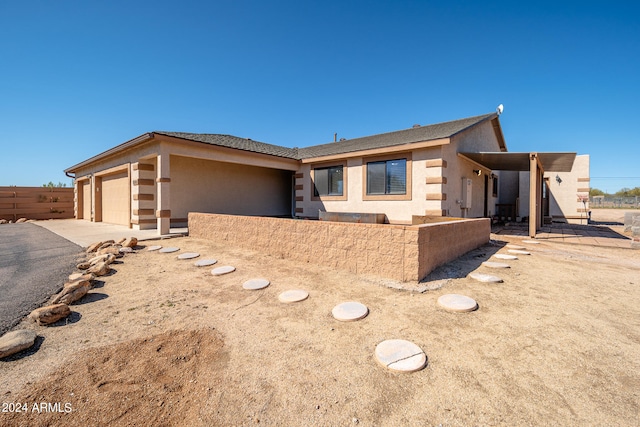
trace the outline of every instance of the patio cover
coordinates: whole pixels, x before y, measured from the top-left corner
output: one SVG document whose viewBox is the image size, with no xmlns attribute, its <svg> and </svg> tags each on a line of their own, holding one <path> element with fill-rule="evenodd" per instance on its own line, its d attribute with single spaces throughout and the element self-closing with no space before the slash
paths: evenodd
<svg viewBox="0 0 640 427">
<path fill-rule="evenodd" d="M 576 155 L 576 153 L 538 153 L 534 152 L 528 153 L 490 152 L 477 152 L 473 153 L 459 153 L 460 156 L 474 163 L 491 170 L 530 171 L 530 203 L 529 234 L 531 238 L 535 238 L 537 230 L 541 227 L 542 221 L 541 209 L 542 203 L 542 180 L 545 171 L 556 172 L 571 172 Z"/>
</svg>

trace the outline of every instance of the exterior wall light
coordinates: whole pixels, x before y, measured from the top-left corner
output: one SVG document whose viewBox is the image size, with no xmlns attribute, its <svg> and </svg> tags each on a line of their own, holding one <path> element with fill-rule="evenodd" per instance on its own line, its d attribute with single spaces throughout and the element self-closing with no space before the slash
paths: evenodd
<svg viewBox="0 0 640 427">
<path fill-rule="evenodd" d="M 473 173 L 477 175 L 477 176 L 481 176 L 482 172 L 482 171 L 478 169 L 479 170 L 473 170 Z"/>
</svg>

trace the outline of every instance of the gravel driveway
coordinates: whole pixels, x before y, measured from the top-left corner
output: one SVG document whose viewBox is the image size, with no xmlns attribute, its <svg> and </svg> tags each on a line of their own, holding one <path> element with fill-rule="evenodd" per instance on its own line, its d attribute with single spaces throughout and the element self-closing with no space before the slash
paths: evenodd
<svg viewBox="0 0 640 427">
<path fill-rule="evenodd" d="M 67 277 L 75 267 L 75 260 L 82 251 L 81 247 L 41 227 L 28 223 L 17 223 L 0 225 L 0 335 L 4 334 L 34 309 L 40 306 L 61 288 Z"/>
</svg>

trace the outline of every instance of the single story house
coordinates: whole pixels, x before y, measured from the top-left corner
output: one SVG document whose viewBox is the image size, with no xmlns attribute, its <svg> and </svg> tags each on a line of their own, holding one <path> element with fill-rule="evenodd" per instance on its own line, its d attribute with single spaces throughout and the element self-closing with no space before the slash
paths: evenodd
<svg viewBox="0 0 640 427">
<path fill-rule="evenodd" d="M 429 216 L 474 218 L 481 217 L 530 217 L 533 236 L 545 215 L 571 221 L 585 206 L 575 201 L 579 194 L 588 190 L 588 156 L 578 162 L 579 170 L 574 170 L 575 153 L 508 153 L 498 114 L 491 113 L 427 126 L 415 125 L 409 129 L 300 148 L 288 148 L 229 135 L 181 133 L 157 131 L 146 133 L 66 169 L 65 174 L 75 178 L 75 218 L 120 224 L 138 229 L 157 228 L 160 234 L 168 233 L 170 226 L 185 226 L 189 212 L 315 219 L 322 212 L 383 214 L 387 223 L 411 224 L 415 217 Z M 557 174 L 563 185 L 554 185 Z"/>
</svg>

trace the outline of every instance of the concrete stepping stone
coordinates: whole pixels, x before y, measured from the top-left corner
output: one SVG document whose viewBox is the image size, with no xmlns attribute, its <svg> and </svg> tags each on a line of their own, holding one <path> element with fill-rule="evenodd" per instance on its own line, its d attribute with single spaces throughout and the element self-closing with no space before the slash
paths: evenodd
<svg viewBox="0 0 640 427">
<path fill-rule="evenodd" d="M 486 262 L 482 262 L 482 265 L 489 268 L 510 268 L 510 265 L 505 263 L 488 261 L 484 261 Z"/>
<path fill-rule="evenodd" d="M 476 310 L 478 307 L 477 302 L 473 299 L 469 297 L 463 295 L 457 294 L 446 294 L 439 297 L 437 301 L 437 304 L 446 310 L 454 312 L 468 312 Z"/>
<path fill-rule="evenodd" d="M 235 271 L 236 269 L 235 267 L 231 266 L 220 266 L 222 267 L 218 267 L 211 270 L 211 274 L 215 276 L 218 276 L 230 273 Z"/>
<path fill-rule="evenodd" d="M 243 284 L 243 288 L 249 290 L 258 290 L 266 288 L 270 283 L 270 281 L 265 279 L 250 279 Z"/>
<path fill-rule="evenodd" d="M 503 281 L 502 279 L 496 276 L 491 275 L 477 272 L 473 272 L 469 274 L 469 278 L 470 277 L 481 282 L 488 283 L 502 283 Z"/>
<path fill-rule="evenodd" d="M 161 249 L 163 247 L 160 245 L 152 245 L 147 247 L 147 251 L 156 251 Z"/>
<path fill-rule="evenodd" d="M 335 319 L 341 321 L 354 321 L 359 320 L 367 316 L 369 312 L 368 308 L 365 305 L 358 302 L 351 301 L 339 304 L 332 309 L 332 314 Z"/>
<path fill-rule="evenodd" d="M 279 300 L 284 303 L 290 303 L 299 302 L 304 300 L 308 298 L 309 294 L 307 291 L 301 290 L 289 290 L 282 293 L 278 296 Z"/>
<path fill-rule="evenodd" d="M 540 242 L 539 241 L 531 240 L 523 240 L 522 242 L 526 244 L 540 244 Z"/>
<path fill-rule="evenodd" d="M 159 250 L 159 253 L 172 253 L 176 252 L 180 250 L 180 248 L 176 247 L 167 247 Z"/>
<path fill-rule="evenodd" d="M 392 339 L 381 342 L 377 345 L 375 351 L 376 360 L 382 365 L 391 370 L 402 372 L 414 372 L 423 369 L 427 363 L 427 357 L 423 350 L 415 344 L 409 341 L 398 339 Z"/>
<path fill-rule="evenodd" d="M 517 260 L 518 258 L 517 256 L 505 254 L 495 254 L 492 256 L 498 259 L 509 260 Z"/>
<path fill-rule="evenodd" d="M 522 255 L 531 255 L 531 253 L 527 251 L 523 250 L 521 250 L 511 249 L 507 251 L 510 253 Z"/>
<path fill-rule="evenodd" d="M 525 250 L 526 248 L 526 247 L 518 245 L 512 244 L 507 244 L 506 247 L 511 249 L 520 250 Z"/>
<path fill-rule="evenodd" d="M 183 253 L 177 256 L 178 259 L 183 260 L 196 258 L 200 256 L 200 254 L 199 253 L 191 252 L 186 252 L 188 253 Z"/>
<path fill-rule="evenodd" d="M 201 267 L 213 265 L 217 263 L 217 260 L 215 259 L 203 259 L 198 261 L 197 261 L 193 264 L 197 267 Z"/>
<path fill-rule="evenodd" d="M 12 355 L 28 348 L 34 345 L 36 337 L 36 333 L 31 330 L 23 329 L 10 332 L 7 333 L 0 338 L 0 359 Z"/>
</svg>

